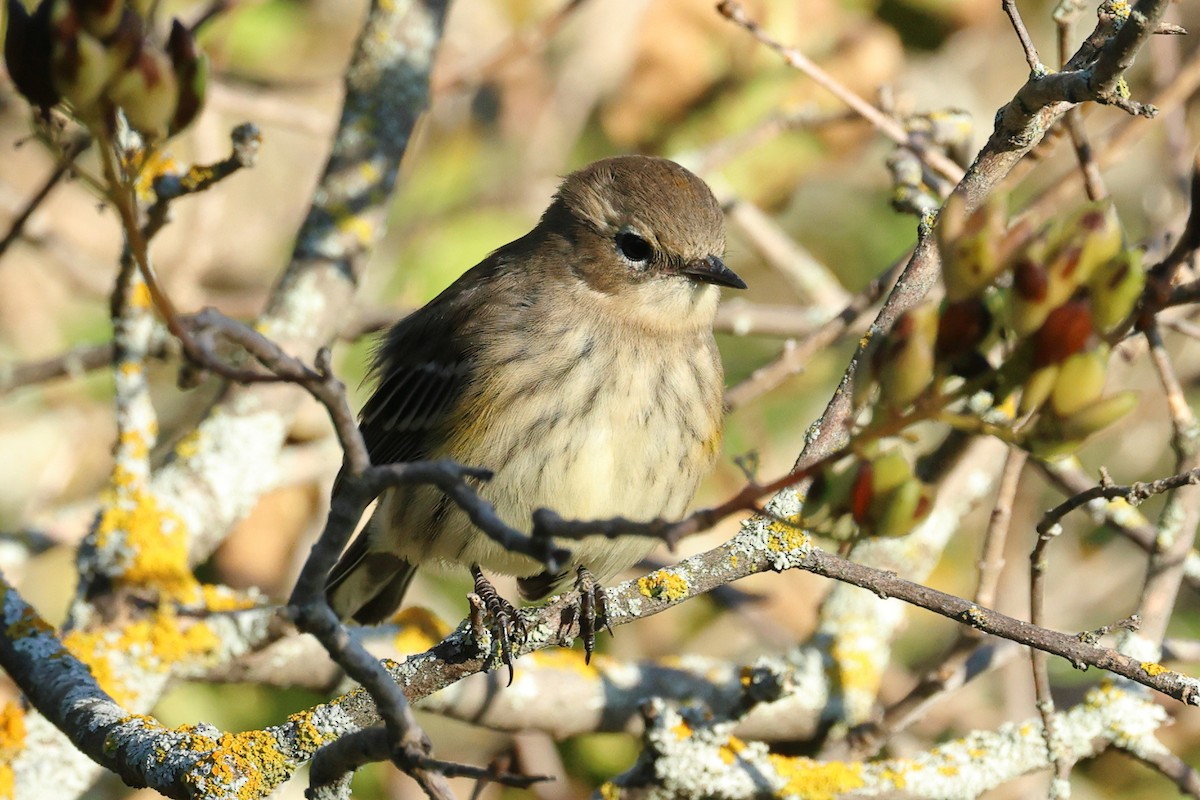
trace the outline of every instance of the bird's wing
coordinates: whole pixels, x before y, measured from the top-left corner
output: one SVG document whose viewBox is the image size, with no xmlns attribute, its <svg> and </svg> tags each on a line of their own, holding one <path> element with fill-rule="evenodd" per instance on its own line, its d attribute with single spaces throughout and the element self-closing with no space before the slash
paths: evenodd
<svg viewBox="0 0 1200 800">
<path fill-rule="evenodd" d="M 361 411 L 360 429 L 372 466 L 420 460 L 430 456 L 444 435 L 443 426 L 471 378 L 473 363 L 467 337 L 461 336 L 463 320 L 472 316 L 471 302 L 464 302 L 460 284 L 455 284 L 431 303 L 397 323 L 378 345 L 373 370 L 379 380 L 374 392 Z M 359 534 L 332 569 L 326 583 L 327 596 L 341 618 L 353 617 L 360 622 L 377 622 L 396 608 L 412 576 L 413 567 L 390 553 L 374 551 L 367 529 Z M 333 490 L 335 495 L 343 475 L 339 475 Z"/>
<path fill-rule="evenodd" d="M 360 413 L 360 427 L 372 464 L 379 465 L 419 460 L 430 456 L 445 433 L 444 426 L 475 372 L 473 330 L 485 314 L 480 301 L 487 293 L 490 275 L 495 269 L 494 259 L 488 259 L 461 278 L 429 304 L 396 324 L 378 346 L 373 371 L 378 377 L 378 385 Z"/>
<path fill-rule="evenodd" d="M 379 465 L 419 460 L 428 456 L 436 443 L 434 436 L 467 385 L 472 369 L 471 359 L 448 344 L 449 330 L 436 330 L 440 325 L 417 325 L 406 331 L 402 323 L 388 335 L 381 360 L 379 385 L 362 410 L 360 427 L 372 464 Z"/>
</svg>

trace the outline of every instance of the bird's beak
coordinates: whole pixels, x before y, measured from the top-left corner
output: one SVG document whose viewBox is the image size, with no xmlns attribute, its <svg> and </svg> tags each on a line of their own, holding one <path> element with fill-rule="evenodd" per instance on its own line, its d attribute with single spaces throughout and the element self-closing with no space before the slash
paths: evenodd
<svg viewBox="0 0 1200 800">
<path fill-rule="evenodd" d="M 711 255 L 689 263 L 682 270 L 683 274 L 698 282 L 738 289 L 746 289 L 747 285 L 738 275 L 725 265 L 720 258 Z"/>
</svg>

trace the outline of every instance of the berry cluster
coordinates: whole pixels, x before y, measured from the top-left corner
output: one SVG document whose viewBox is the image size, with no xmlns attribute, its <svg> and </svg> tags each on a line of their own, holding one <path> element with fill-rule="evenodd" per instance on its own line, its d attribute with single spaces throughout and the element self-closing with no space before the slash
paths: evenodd
<svg viewBox="0 0 1200 800">
<path fill-rule="evenodd" d="M 1037 230 L 1023 221 L 1008 228 L 1002 202 L 994 201 L 969 215 L 953 197 L 939 219 L 937 234 L 945 291 L 942 302 L 927 302 L 900 315 L 889 334 L 873 345 L 866 359 L 867 374 L 856 386 L 856 403 L 869 421 L 854 438 L 854 455 L 828 465 L 815 479 L 804 504 L 804 525 L 833 536 L 906 534 L 929 513 L 932 491 L 916 475 L 899 442 L 885 442 L 920 421 L 937 420 L 965 427 L 971 418 L 978 423 L 972 430 L 994 433 L 1042 458 L 1059 458 L 1073 453 L 1087 437 L 1116 422 L 1136 405 L 1137 395 L 1132 391 L 1104 394 L 1111 341 L 1120 335 L 1146 285 L 1141 252 L 1127 246 L 1112 203 L 1094 203 Z M 990 398 L 985 423 L 952 410 L 972 396 Z"/>
<path fill-rule="evenodd" d="M 147 34 L 150 27 L 145 11 L 152 3 L 117 0 L 42 0 L 31 16 L 19 0 L 8 0 L 8 26 L 5 42 L 5 60 L 15 85 L 31 104 L 45 112 L 64 101 L 72 114 L 88 127 L 112 131 L 118 109 L 133 129 L 151 140 L 174 134 L 193 121 L 202 106 L 207 78 L 207 60 L 198 49 L 190 30 L 174 19 L 166 44 L 160 46 Z"/>
</svg>

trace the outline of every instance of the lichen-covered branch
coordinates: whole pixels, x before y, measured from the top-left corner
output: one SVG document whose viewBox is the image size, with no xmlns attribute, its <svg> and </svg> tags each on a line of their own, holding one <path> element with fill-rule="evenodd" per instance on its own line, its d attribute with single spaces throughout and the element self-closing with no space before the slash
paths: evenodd
<svg viewBox="0 0 1200 800">
<path fill-rule="evenodd" d="M 602 796 L 644 800 L 663 800 L 701 796 L 726 800 L 768 797 L 819 797 L 831 800 L 885 796 L 915 799 L 974 798 L 1017 777 L 1044 769 L 1049 765 L 1039 722 L 1008 723 L 993 731 L 977 731 L 914 756 L 873 761 L 823 761 L 771 753 L 764 744 L 734 735 L 732 722 L 705 720 L 702 713 L 675 709 L 661 702 L 649 705 L 642 755 L 629 771 L 602 787 Z M 1167 721 L 1165 712 L 1142 693 L 1108 685 L 1092 689 L 1084 701 L 1061 716 L 1063 748 L 1073 760 L 1084 759 L 1115 745 L 1130 752 L 1161 752 L 1164 748 L 1154 735 Z"/>
</svg>

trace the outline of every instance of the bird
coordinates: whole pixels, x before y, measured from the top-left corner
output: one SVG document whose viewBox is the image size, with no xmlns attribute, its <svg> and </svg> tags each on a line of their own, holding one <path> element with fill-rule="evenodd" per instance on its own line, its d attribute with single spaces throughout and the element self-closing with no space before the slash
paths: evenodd
<svg viewBox="0 0 1200 800">
<path fill-rule="evenodd" d="M 745 289 L 746 283 L 724 263 L 724 211 L 705 182 L 681 165 L 663 158 L 627 154 L 597 161 L 565 177 L 532 231 L 494 251 L 419 310 L 395 323 L 378 344 L 371 369 L 377 383 L 360 414 L 359 427 L 373 465 L 442 458 L 493 472 L 478 490 L 508 524 L 528 529 L 533 511 L 547 507 L 566 519 L 679 519 L 718 457 L 723 432 L 723 368 L 712 330 L 721 288 Z M 417 568 L 469 568 L 481 595 L 495 596 L 483 571 L 515 576 L 523 599 L 535 602 L 561 589 L 574 575 L 581 593 L 643 560 L 657 543 L 649 537 L 592 535 L 569 543 L 570 564 L 552 574 L 534 559 L 508 551 L 477 529 L 446 495 L 430 485 L 386 489 L 370 519 L 329 574 L 325 594 L 338 617 L 366 624 L 382 622 L 397 610 Z"/>
</svg>

